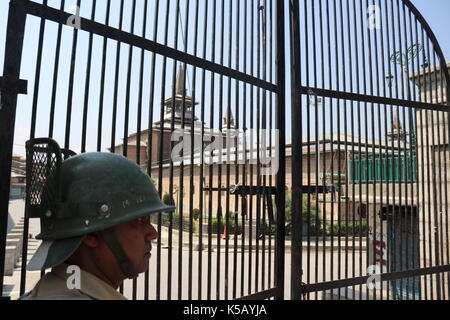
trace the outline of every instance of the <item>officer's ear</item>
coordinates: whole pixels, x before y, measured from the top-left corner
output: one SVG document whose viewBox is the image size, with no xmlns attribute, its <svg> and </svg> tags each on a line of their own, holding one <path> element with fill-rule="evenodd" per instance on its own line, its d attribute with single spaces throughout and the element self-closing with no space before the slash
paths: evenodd
<svg viewBox="0 0 450 320">
<path fill-rule="evenodd" d="M 98 233 L 96 231 L 95 233 L 91 233 L 85 236 L 85 237 L 83 240 L 83 244 L 88 247 L 91 248 L 95 248 L 99 246 L 100 241 L 100 237 Z"/>
</svg>

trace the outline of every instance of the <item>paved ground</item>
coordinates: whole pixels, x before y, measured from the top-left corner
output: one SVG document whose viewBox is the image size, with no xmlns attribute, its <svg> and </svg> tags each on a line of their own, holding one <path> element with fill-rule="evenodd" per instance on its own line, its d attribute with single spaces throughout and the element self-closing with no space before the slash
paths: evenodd
<svg viewBox="0 0 450 320">
<path fill-rule="evenodd" d="M 190 254 L 188 233 L 183 233 L 182 250 L 179 252 L 179 233 L 174 229 L 173 234 L 172 251 L 168 246 L 168 229 L 164 227 L 160 235 L 161 241 L 161 258 L 157 259 L 157 246 L 155 242 L 149 270 L 149 299 L 157 299 L 157 286 L 159 285 L 159 299 L 178 299 L 180 293 L 182 299 L 188 299 L 190 287 L 193 299 L 206 299 L 209 291 L 212 299 L 232 299 L 234 291 L 238 297 L 263 289 L 267 289 L 273 286 L 274 280 L 274 250 L 269 252 L 267 239 L 265 256 L 261 252 L 257 255 L 255 251 L 256 241 L 252 242 L 252 253 L 249 252 L 248 238 L 244 245 L 244 249 L 239 248 L 234 255 L 233 247 L 234 239 L 230 238 L 230 250 L 227 256 L 225 249 L 225 241 L 221 240 L 220 251 L 216 234 L 212 239 L 211 252 L 204 246 L 202 251 L 199 251 L 199 237 L 194 237 L 193 246 L 194 250 Z M 333 269 L 333 279 L 337 279 L 338 271 L 342 278 L 353 275 L 353 265 L 356 266 L 355 275 L 365 274 L 365 250 L 362 257 L 358 249 L 353 256 L 352 250 L 345 256 L 345 240 L 341 241 L 341 254 L 337 253 L 338 242 L 326 241 L 324 246 L 322 239 L 316 243 L 314 238 L 308 251 L 307 242 L 304 242 L 303 258 L 303 281 L 313 283 L 331 279 L 331 269 Z M 136 281 L 127 280 L 124 284 L 124 293 L 129 299 L 133 298 L 133 287 L 137 299 L 144 299 L 145 276 L 141 275 Z M 12 299 L 17 299 L 19 295 L 20 281 L 20 264 L 11 277 L 5 277 L 5 293 L 10 294 Z M 285 281 L 285 298 L 290 299 L 291 256 L 290 252 L 291 242 L 286 240 Z M 22 200 L 15 200 L 10 203 L 10 211 L 12 219 L 16 222 L 23 216 L 24 204 Z M 26 272 L 26 291 L 30 290 L 40 278 L 40 272 Z M 28 261 L 39 245 L 40 241 L 33 239 L 29 240 Z M 30 222 L 30 233 L 34 236 L 39 233 L 39 220 L 33 218 Z M 206 235 L 201 242 L 205 245 L 209 242 Z M 159 267 L 161 276 L 159 280 L 155 276 Z M 358 268 L 360 257 L 363 262 L 363 268 Z M 237 239 L 240 247 L 242 239 Z M 198 268 L 201 259 L 202 269 Z M 272 249 L 275 241 L 272 240 Z M 201 283 L 198 281 L 201 274 Z M 314 293 L 310 298 L 315 298 Z M 320 293 L 317 298 L 322 298 Z"/>
</svg>

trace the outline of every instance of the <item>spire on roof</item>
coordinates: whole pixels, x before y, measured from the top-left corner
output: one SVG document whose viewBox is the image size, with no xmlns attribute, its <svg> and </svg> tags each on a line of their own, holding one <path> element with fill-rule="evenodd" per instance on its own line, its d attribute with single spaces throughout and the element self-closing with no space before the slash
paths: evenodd
<svg viewBox="0 0 450 320">
<path fill-rule="evenodd" d="M 176 95 L 182 96 L 186 93 L 185 82 L 185 73 L 184 69 L 183 64 L 180 64 L 179 67 L 177 76 L 176 81 Z"/>
<path fill-rule="evenodd" d="M 392 123 L 392 131 L 388 132 L 387 136 L 393 140 L 395 140 L 399 139 L 403 141 L 406 141 L 406 136 L 407 138 L 408 134 L 404 129 L 403 131 L 402 125 L 400 121 L 398 105 L 395 109 L 393 116 Z"/>
<path fill-rule="evenodd" d="M 230 106 L 228 106 L 226 112 L 226 113 L 223 119 L 223 128 L 228 128 L 228 124 L 230 127 L 231 128 L 235 128 L 235 121 L 232 113 L 231 110 Z M 228 119 L 228 115 L 230 115 L 230 119 Z"/>
</svg>

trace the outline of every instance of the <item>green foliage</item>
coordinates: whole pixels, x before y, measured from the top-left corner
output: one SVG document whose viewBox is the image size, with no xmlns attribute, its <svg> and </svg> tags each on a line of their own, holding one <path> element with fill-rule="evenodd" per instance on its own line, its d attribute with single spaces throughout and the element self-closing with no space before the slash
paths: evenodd
<svg viewBox="0 0 450 320">
<path fill-rule="evenodd" d="M 196 209 L 193 209 L 193 217 L 195 221 L 196 219 L 196 222 L 199 218 L 201 213 L 199 209 L 198 208 L 194 208 Z"/>
<path fill-rule="evenodd" d="M 168 227 L 172 226 L 173 229 L 178 230 L 180 229 L 180 216 L 178 212 L 174 212 L 170 213 L 162 213 L 161 216 L 161 222 L 162 226 Z M 183 215 L 181 219 L 182 229 L 183 231 L 188 232 L 190 231 L 190 220 L 189 215 Z M 155 214 L 151 216 L 151 223 L 155 225 L 158 223 L 158 214 Z M 192 225 L 193 231 L 194 232 L 198 232 L 198 224 L 194 222 Z"/>
<path fill-rule="evenodd" d="M 267 221 L 262 221 L 259 227 L 260 229 L 260 233 L 264 235 L 276 235 L 276 225 L 272 224 L 271 224 Z"/>
<path fill-rule="evenodd" d="M 302 204 L 302 220 L 304 227 L 306 233 L 309 229 L 309 234 L 312 235 L 317 233 L 321 233 L 321 219 L 318 210 L 316 206 L 316 202 L 312 199 L 308 200 L 308 195 L 303 195 Z M 286 192 L 285 214 L 286 224 L 286 233 L 289 234 L 291 233 L 292 217 L 292 196 L 291 192 Z"/>
<path fill-rule="evenodd" d="M 174 205 L 174 202 L 172 197 L 167 193 L 166 192 L 163 196 L 162 201 L 164 204 L 169 205 Z"/>
<path fill-rule="evenodd" d="M 368 228 L 366 221 L 358 222 L 360 221 L 346 223 L 345 221 L 341 221 L 341 223 L 334 223 L 332 226 L 329 222 L 324 224 L 323 218 L 321 217 L 317 208 L 315 200 L 311 199 L 308 204 L 308 196 L 304 194 L 302 204 L 303 236 L 324 236 L 324 232 L 326 236 L 336 236 L 363 237 L 367 236 Z M 292 215 L 292 196 L 290 192 L 286 192 L 286 205 L 285 209 L 286 215 L 286 233 L 291 235 Z"/>
<path fill-rule="evenodd" d="M 358 222 L 353 223 L 353 222 L 346 223 L 345 221 L 333 224 L 327 223 L 326 228 L 326 235 L 329 236 L 333 235 L 334 236 L 364 237 L 367 236 L 368 226 L 366 221 Z"/>
<path fill-rule="evenodd" d="M 219 227 L 219 219 L 215 217 L 211 219 L 211 233 L 213 234 L 217 234 L 219 229 L 219 234 L 223 234 L 226 223 L 225 217 L 220 220 L 220 230 Z M 238 235 L 242 234 L 242 225 L 241 221 L 238 221 L 237 227 L 237 231 L 236 228 L 236 224 L 234 220 L 235 219 L 230 218 L 228 223 L 229 229 L 227 230 L 228 234 L 235 234 L 236 231 Z M 209 221 L 204 221 L 204 223 L 209 223 Z"/>
</svg>

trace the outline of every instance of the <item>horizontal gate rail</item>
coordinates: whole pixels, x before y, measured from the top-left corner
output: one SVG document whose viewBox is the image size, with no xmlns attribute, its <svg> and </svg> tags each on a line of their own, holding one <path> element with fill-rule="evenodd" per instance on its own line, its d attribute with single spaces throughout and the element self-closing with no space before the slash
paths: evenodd
<svg viewBox="0 0 450 320">
<path fill-rule="evenodd" d="M 368 279 L 374 275 L 370 275 L 368 276 L 364 276 L 340 280 L 335 281 L 331 281 L 313 284 L 305 285 L 307 284 L 301 286 L 301 290 L 302 294 L 342 288 L 359 285 L 367 284 Z M 378 275 L 379 279 L 380 282 L 396 280 L 427 275 L 440 274 L 438 273 L 450 272 L 450 265 L 443 265 L 440 266 L 410 270 L 395 272 L 386 273 Z"/>
<path fill-rule="evenodd" d="M 27 94 L 27 90 L 28 82 L 25 80 L 17 79 L 13 79 L 7 76 L 3 77 L 0 77 L 0 91 L 2 92 L 11 91 L 14 93 L 23 94 Z M 1 105 L 0 108 L 1 110 Z"/>
<path fill-rule="evenodd" d="M 81 30 L 102 36 L 105 36 L 113 40 L 153 52 L 160 55 L 216 73 L 238 80 L 275 93 L 278 92 L 276 85 L 270 83 L 224 66 L 186 53 L 166 46 L 140 36 L 132 34 L 126 31 L 122 31 L 112 27 L 87 19 L 80 17 L 80 22 Z M 65 12 L 27 0 L 21 1 L 26 13 L 58 23 L 63 24 L 74 14 Z"/>
<path fill-rule="evenodd" d="M 339 99 L 345 100 L 349 100 L 359 102 L 364 102 L 378 104 L 400 106 L 405 107 L 409 107 L 419 109 L 423 109 L 435 111 L 441 111 L 446 112 L 450 111 L 450 107 L 446 105 L 428 103 L 424 102 L 415 101 L 377 96 L 373 96 L 369 95 L 336 91 L 318 88 L 314 88 L 302 86 L 298 88 L 298 94 Z"/>
<path fill-rule="evenodd" d="M 5 59 L 5 66 L 14 70 L 0 77 L 0 89 L 8 94 L 2 99 L 8 104 L 8 97 L 26 92 L 27 85 L 33 89 L 28 100 L 18 106 L 5 104 L 12 111 L 23 109 L 31 112 L 30 138 L 49 136 L 66 148 L 82 153 L 95 151 L 121 154 L 136 162 L 152 178 L 160 197 L 176 204 L 177 210 L 167 215 L 155 215 L 159 236 L 155 248 L 156 254 L 143 278 L 123 282 L 118 291 L 133 300 L 140 298 L 142 285 L 144 299 L 195 299 L 195 290 L 200 299 L 284 299 L 285 227 L 284 221 L 285 163 L 285 41 L 284 0 L 270 1 L 228 1 L 114 0 L 85 2 L 76 0 L 76 13 L 69 11 L 67 0 L 52 5 L 46 0 L 9 0 L 9 7 L 19 12 L 20 24 L 9 17 L 8 33 L 14 32 L 14 23 L 25 30 L 26 38 L 6 39 L 10 59 Z M 206 137 L 208 129 L 235 130 L 279 130 L 280 144 L 278 176 L 262 177 L 260 163 L 238 164 L 220 163 L 193 165 L 193 155 L 190 164 L 167 159 L 175 144 L 167 135 L 176 129 L 190 131 L 192 139 Z M 23 242 L 19 288 L 9 293 L 13 297 L 25 293 L 30 288 L 26 268 L 29 256 L 28 239 L 35 232 L 29 228 L 28 204 L 25 200 Z M 36 70 L 20 64 L 21 53 L 10 54 L 23 46 L 26 58 Z M 245 185 L 232 194 L 230 186 L 241 182 Z M 7 207 L 7 196 L 2 196 L 0 206 Z M 7 137 L 12 143 L 14 131 L 9 129 Z M 21 70 L 28 82 L 17 78 Z M 191 142 L 190 154 L 198 152 Z M 6 235 L 0 234 L 0 243 L 5 242 Z M 5 172 L 10 173 L 11 165 L 7 163 Z M 36 121 L 48 115 L 48 121 Z M 81 138 L 81 146 L 72 140 Z M 12 128 L 20 122 L 10 121 Z M 76 17 L 76 26 L 69 22 Z M 277 208 L 275 222 L 273 206 Z M 65 118 L 58 115 L 66 110 Z"/>
<path fill-rule="evenodd" d="M 254 294 L 239 298 L 236 300 L 266 300 L 270 298 L 275 297 L 277 293 L 277 289 L 276 288 L 272 288 L 264 291 L 259 292 L 255 294 Z"/>
</svg>

